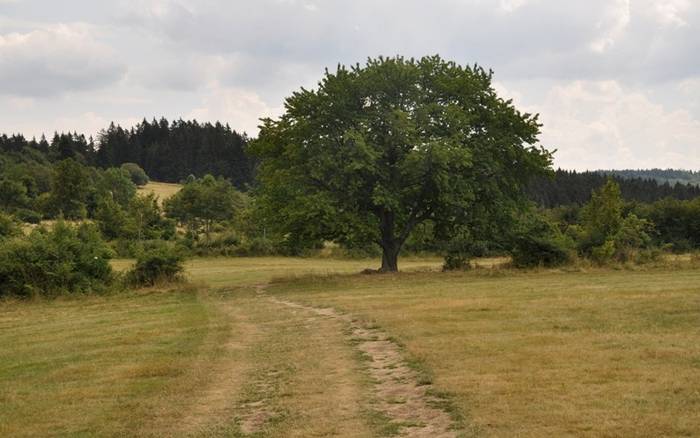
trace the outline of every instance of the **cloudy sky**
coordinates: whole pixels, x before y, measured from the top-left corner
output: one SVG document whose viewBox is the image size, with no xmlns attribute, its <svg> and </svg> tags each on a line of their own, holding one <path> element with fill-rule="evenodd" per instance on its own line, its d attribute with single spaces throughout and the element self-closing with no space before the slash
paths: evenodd
<svg viewBox="0 0 700 438">
<path fill-rule="evenodd" d="M 94 135 L 112 120 L 129 126 L 145 117 L 179 118 L 228 122 L 234 128 L 255 136 L 258 117 L 279 115 L 284 97 L 301 86 L 314 86 L 325 67 L 362 62 L 369 56 L 402 54 L 415 57 L 436 53 L 464 64 L 478 63 L 494 70 L 497 90 L 524 111 L 540 113 L 544 125 L 541 140 L 545 147 L 557 150 L 555 165 L 574 169 L 672 167 L 700 170 L 700 0 L 209 0 L 0 0 L 0 132 L 32 135 L 70 129 Z"/>
</svg>

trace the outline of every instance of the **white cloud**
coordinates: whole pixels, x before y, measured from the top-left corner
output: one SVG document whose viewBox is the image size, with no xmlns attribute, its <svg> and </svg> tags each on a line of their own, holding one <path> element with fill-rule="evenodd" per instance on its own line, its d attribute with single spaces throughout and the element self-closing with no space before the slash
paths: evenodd
<svg viewBox="0 0 700 438">
<path fill-rule="evenodd" d="M 597 53 L 603 53 L 613 46 L 625 31 L 631 20 L 630 0 L 612 0 L 607 7 L 604 17 L 597 23 L 596 27 L 601 30 L 602 35 L 595 39 L 590 45 L 591 50 Z"/>
<path fill-rule="evenodd" d="M 72 116 L 62 116 L 55 119 L 51 124 L 52 126 L 46 131 L 47 137 L 49 133 L 58 132 L 72 132 L 85 133 L 86 136 L 97 134 L 100 130 L 105 129 L 113 121 L 127 127 L 132 126 L 141 121 L 137 118 L 108 119 L 93 112 L 92 111 Z"/>
<path fill-rule="evenodd" d="M 577 81 L 552 88 L 543 102 L 535 107 L 541 114 L 541 120 L 544 124 L 542 141 L 545 146 L 558 149 L 556 164 L 566 168 L 589 169 L 620 167 L 644 168 L 649 167 L 671 167 L 686 168 L 696 166 L 700 161 L 700 150 L 697 146 L 700 136 L 700 120 L 694 119 L 687 110 L 669 110 L 659 104 L 652 102 L 643 92 L 627 90 L 615 81 Z"/>
<path fill-rule="evenodd" d="M 282 114 L 282 107 L 271 107 L 255 93 L 244 89 L 211 86 L 207 95 L 203 99 L 201 105 L 190 112 L 186 117 L 203 121 L 212 121 L 217 120 L 223 123 L 228 123 L 231 127 L 239 132 L 243 131 L 250 135 L 255 136 L 258 132 L 259 119 L 266 117 L 277 117 Z"/>
<path fill-rule="evenodd" d="M 504 12 L 509 13 L 513 12 L 523 6 L 530 2 L 532 0 L 500 0 L 500 9 Z"/>
<path fill-rule="evenodd" d="M 685 19 L 685 15 L 692 6 L 690 0 L 657 0 L 652 2 L 652 7 L 655 14 L 662 24 L 678 26 L 679 27 L 687 26 L 688 24 Z"/>
</svg>

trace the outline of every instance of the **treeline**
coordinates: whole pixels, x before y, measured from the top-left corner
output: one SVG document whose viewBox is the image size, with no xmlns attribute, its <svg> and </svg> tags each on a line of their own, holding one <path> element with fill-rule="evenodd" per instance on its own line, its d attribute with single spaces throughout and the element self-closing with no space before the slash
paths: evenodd
<svg viewBox="0 0 700 438">
<path fill-rule="evenodd" d="M 677 169 L 664 169 L 654 168 L 652 169 L 646 169 L 598 170 L 597 172 L 607 175 L 616 176 L 628 179 L 634 178 L 653 179 L 662 184 L 666 182 L 674 186 L 676 183 L 700 185 L 700 171 L 685 170 Z"/>
<path fill-rule="evenodd" d="M 538 178 L 527 189 L 528 196 L 541 207 L 550 208 L 566 205 L 582 205 L 589 201 L 592 192 L 604 185 L 610 177 L 620 186 L 622 196 L 625 200 L 649 203 L 668 198 L 680 200 L 689 200 L 700 196 L 700 187 L 691 183 L 683 184 L 679 183 L 671 184 L 667 182 L 661 183 L 654 179 L 648 178 L 633 177 L 629 178 L 615 175 L 609 175 L 596 171 L 581 172 L 558 169 L 551 178 L 547 177 Z"/>
<path fill-rule="evenodd" d="M 163 118 L 149 122 L 145 120 L 128 130 L 113 123 L 99 133 L 97 140 L 78 133 L 55 133 L 50 142 L 45 138 L 28 140 L 22 135 L 0 135 L 0 171 L 4 163 L 36 163 L 43 164 L 71 159 L 85 165 L 104 168 L 117 167 L 124 163 L 137 163 L 154 180 L 166 182 L 179 182 L 191 175 L 199 177 L 209 174 L 218 175 L 230 180 L 238 189 L 245 189 L 253 180 L 254 162 L 244 151 L 249 140 L 246 135 L 237 133 L 227 125 L 178 120 L 171 123 Z"/>
<path fill-rule="evenodd" d="M 208 173 L 229 179 L 236 188 L 242 189 L 253 181 L 254 163 L 245 152 L 245 147 L 248 142 L 247 137 L 218 122 L 214 124 L 179 120 L 169 123 L 165 118 L 149 122 L 145 120 L 129 130 L 125 129 L 118 125 L 112 124 L 98 135 L 99 147 L 96 152 L 95 164 L 104 168 L 118 166 L 126 162 L 138 163 L 153 180 L 168 182 L 179 182 L 191 175 L 201 177 Z"/>
</svg>

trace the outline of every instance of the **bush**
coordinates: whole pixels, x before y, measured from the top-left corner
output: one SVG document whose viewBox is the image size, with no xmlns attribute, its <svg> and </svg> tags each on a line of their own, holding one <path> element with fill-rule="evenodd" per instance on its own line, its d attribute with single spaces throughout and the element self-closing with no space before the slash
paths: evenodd
<svg viewBox="0 0 700 438">
<path fill-rule="evenodd" d="M 256 237 L 243 241 L 241 244 L 236 250 L 236 255 L 243 256 L 262 256 L 273 255 L 278 252 L 273 242 L 269 239 L 261 237 Z"/>
<path fill-rule="evenodd" d="M 523 218 L 518 230 L 513 237 L 513 247 L 511 253 L 514 266 L 523 268 L 540 266 L 554 267 L 563 265 L 572 262 L 574 243 L 570 236 L 564 234 L 544 217 L 532 214 Z"/>
<path fill-rule="evenodd" d="M 63 293 L 71 293 L 103 290 L 112 281 L 112 271 L 109 263 L 112 253 L 101 238 L 99 232 L 93 225 L 83 224 L 74 228 L 59 220 L 51 231 L 41 228 L 36 229 L 27 237 L 18 237 L 10 239 L 0 246 L 0 295 L 25 297 L 39 295 L 53 296 Z"/>
<path fill-rule="evenodd" d="M 445 256 L 443 266 L 443 271 L 463 270 L 467 270 L 471 268 L 470 259 L 471 257 L 463 253 L 455 252 L 453 253 L 449 253 Z"/>
<path fill-rule="evenodd" d="M 602 245 L 596 246 L 591 248 L 590 255 L 591 259 L 597 263 L 602 265 L 607 263 L 611 261 L 614 257 L 616 252 L 614 240 L 610 239 L 605 241 Z"/>
<path fill-rule="evenodd" d="M 443 271 L 456 270 L 466 270 L 471 268 L 470 260 L 475 257 L 483 257 L 489 253 L 489 243 L 484 241 L 475 239 L 467 230 L 460 230 L 450 241 L 445 244 L 446 248 L 446 253 L 443 265 Z"/>
<path fill-rule="evenodd" d="M 10 215 L 0 212 L 0 239 L 16 236 L 21 234 L 21 230 L 18 224 L 14 218 Z"/>
<path fill-rule="evenodd" d="M 126 275 L 127 282 L 132 285 L 141 286 L 151 286 L 160 282 L 170 282 L 178 279 L 180 274 L 184 269 L 183 263 L 184 258 L 180 251 L 169 245 L 160 242 L 152 247 L 144 250 L 137 256 L 137 260 L 135 265 Z"/>
<path fill-rule="evenodd" d="M 14 214 L 17 219 L 23 222 L 33 224 L 39 224 L 43 218 L 42 214 L 33 210 L 27 209 L 18 209 Z"/>
<path fill-rule="evenodd" d="M 512 258 L 514 266 L 523 268 L 540 266 L 549 267 L 554 267 L 563 265 L 571 262 L 571 242 L 564 236 L 559 235 L 537 236 L 524 235 L 516 237 L 514 248 L 512 252 Z"/>
<path fill-rule="evenodd" d="M 143 186 L 147 184 L 150 180 L 146 172 L 137 164 L 128 162 L 121 165 L 121 169 L 127 171 L 133 183 L 138 186 Z"/>
</svg>

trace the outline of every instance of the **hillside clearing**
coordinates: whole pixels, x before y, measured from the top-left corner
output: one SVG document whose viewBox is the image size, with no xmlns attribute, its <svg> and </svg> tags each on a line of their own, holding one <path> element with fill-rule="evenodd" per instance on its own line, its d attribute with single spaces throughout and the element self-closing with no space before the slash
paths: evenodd
<svg viewBox="0 0 700 438">
<path fill-rule="evenodd" d="M 169 198 L 176 193 L 182 188 L 182 184 L 159 182 L 150 181 L 144 186 L 138 188 L 138 193 L 143 194 L 147 194 L 152 193 L 156 195 L 161 202 Z"/>
</svg>

